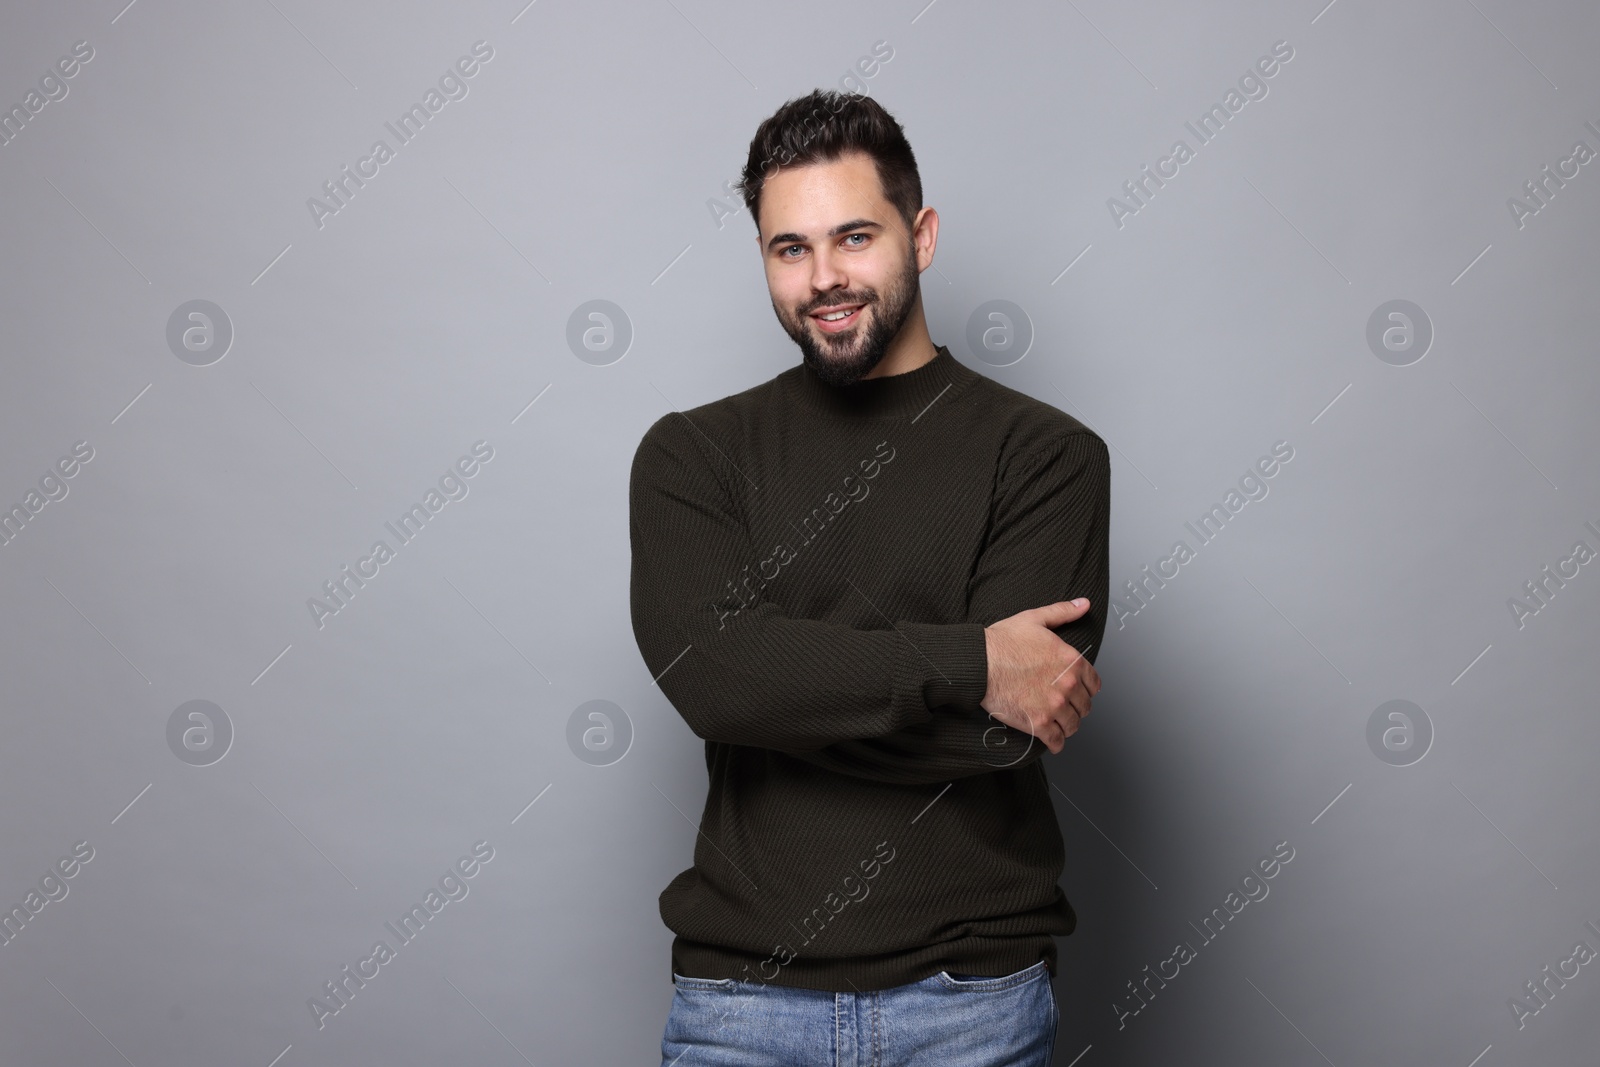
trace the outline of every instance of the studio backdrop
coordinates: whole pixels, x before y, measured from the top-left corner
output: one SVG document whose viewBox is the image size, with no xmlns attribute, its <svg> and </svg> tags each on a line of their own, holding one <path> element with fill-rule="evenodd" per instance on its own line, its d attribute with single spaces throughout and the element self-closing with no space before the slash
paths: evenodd
<svg viewBox="0 0 1600 1067">
<path fill-rule="evenodd" d="M 801 358 L 773 315 L 750 216 L 732 187 L 760 119 L 817 86 L 870 93 L 903 123 L 943 226 L 921 286 L 933 338 L 969 367 L 1080 418 L 1111 447 L 1111 596 L 1095 712 L 1048 766 L 1078 930 L 1060 941 L 1058 1064 L 1576 1064 L 1600 1044 L 1599 724 L 1600 524 L 1594 286 L 1600 264 L 1600 12 L 1580 1 L 907 3 L 755 5 L 697 0 L 75 2 L 9 6 L 0 17 L 0 508 L 0 909 L 0 1064 L 643 1064 L 655 1062 L 673 986 L 657 894 L 690 863 L 707 782 L 702 745 L 652 681 L 629 626 L 627 484 L 633 450 L 652 421 L 766 381 Z"/>
</svg>

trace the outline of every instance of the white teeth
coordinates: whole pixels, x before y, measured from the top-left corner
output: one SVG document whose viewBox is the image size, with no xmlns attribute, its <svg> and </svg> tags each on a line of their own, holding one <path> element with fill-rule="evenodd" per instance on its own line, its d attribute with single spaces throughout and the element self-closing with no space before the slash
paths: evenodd
<svg viewBox="0 0 1600 1067">
<path fill-rule="evenodd" d="M 835 321 L 848 316 L 855 309 L 848 309 L 836 312 L 821 316 L 819 317 L 824 321 Z"/>
</svg>

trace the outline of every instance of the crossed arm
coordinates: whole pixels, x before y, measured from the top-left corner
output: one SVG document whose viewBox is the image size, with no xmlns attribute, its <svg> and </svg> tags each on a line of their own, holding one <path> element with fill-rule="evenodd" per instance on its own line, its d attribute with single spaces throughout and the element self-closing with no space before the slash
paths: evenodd
<svg viewBox="0 0 1600 1067">
<path fill-rule="evenodd" d="M 673 412 L 649 428 L 636 453 L 630 480 L 631 616 L 640 651 L 662 690 L 697 735 L 708 740 L 770 748 L 835 772 L 902 784 L 934 783 L 1031 763 L 1047 750 L 1036 738 L 991 719 L 981 706 L 989 683 L 984 627 L 1023 610 L 1080 596 L 1091 599 L 1091 611 L 1053 631 L 1092 662 L 1105 627 L 1108 589 L 1109 457 L 1102 439 L 1086 430 L 1062 434 L 1013 463 L 998 492 L 992 527 L 968 586 L 968 620 L 947 625 L 897 620 L 891 629 L 866 630 L 787 616 L 766 600 L 730 614 L 726 582 L 757 554 L 735 506 L 686 417 Z"/>
</svg>

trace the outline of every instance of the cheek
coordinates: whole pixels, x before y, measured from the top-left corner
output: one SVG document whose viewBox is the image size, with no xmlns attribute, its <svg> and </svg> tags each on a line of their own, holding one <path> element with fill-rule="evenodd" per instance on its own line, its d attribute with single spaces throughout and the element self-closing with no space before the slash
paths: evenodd
<svg viewBox="0 0 1600 1067">
<path fill-rule="evenodd" d="M 803 286 L 796 287 L 792 279 L 783 277 L 781 273 L 775 277 L 770 271 L 768 275 L 769 292 L 773 301 L 786 317 L 795 317 L 798 309 L 806 305 L 811 299 L 811 293 Z"/>
</svg>

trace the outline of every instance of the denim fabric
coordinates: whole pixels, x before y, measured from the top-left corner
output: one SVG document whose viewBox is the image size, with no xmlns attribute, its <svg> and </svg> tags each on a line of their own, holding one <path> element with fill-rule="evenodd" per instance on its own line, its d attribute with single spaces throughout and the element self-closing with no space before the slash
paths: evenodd
<svg viewBox="0 0 1600 1067">
<path fill-rule="evenodd" d="M 718 980 L 673 976 L 675 990 L 662 1041 L 662 1067 L 904 1067 L 927 1064 L 942 1067 L 1049 1067 L 1059 1018 L 1047 964 L 1043 961 L 1004 977 L 954 976 L 944 971 L 917 982 L 866 993 L 836 993 L 730 979 Z"/>
</svg>

